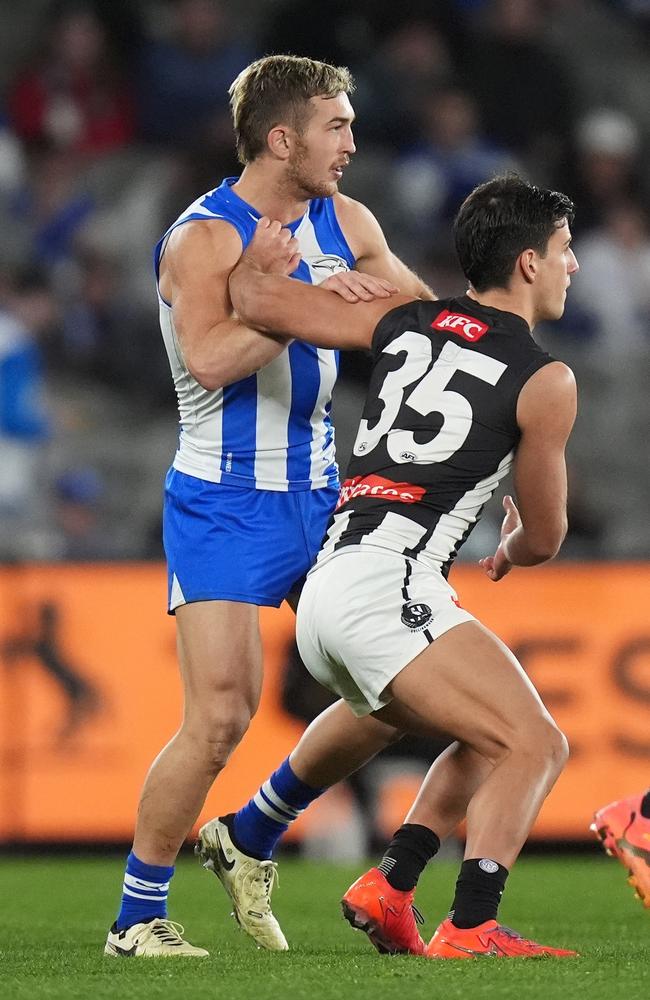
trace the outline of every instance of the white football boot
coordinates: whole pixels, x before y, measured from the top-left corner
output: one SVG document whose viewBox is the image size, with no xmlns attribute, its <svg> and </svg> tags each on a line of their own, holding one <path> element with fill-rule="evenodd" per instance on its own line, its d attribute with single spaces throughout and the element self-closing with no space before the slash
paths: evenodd
<svg viewBox="0 0 650 1000">
<path fill-rule="evenodd" d="M 104 951 L 104 955 L 116 957 L 206 957 L 210 954 L 204 949 L 195 947 L 183 938 L 184 929 L 182 925 L 163 918 L 155 918 L 151 921 L 138 923 L 119 931 L 115 923 L 109 931 Z"/>
<path fill-rule="evenodd" d="M 207 822 L 200 830 L 195 852 L 205 869 L 213 872 L 220 880 L 233 903 L 233 915 L 243 930 L 256 941 L 258 946 L 270 950 L 284 951 L 288 949 L 288 944 L 277 920 L 271 910 L 270 900 L 273 887 L 277 880 L 277 864 L 270 860 L 259 860 L 247 855 L 236 848 L 232 841 L 227 827 L 219 817 Z"/>
</svg>

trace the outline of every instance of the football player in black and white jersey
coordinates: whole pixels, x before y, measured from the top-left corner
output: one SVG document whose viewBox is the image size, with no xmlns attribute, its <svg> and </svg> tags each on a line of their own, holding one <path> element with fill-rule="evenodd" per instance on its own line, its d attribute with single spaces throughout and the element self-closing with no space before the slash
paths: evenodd
<svg viewBox="0 0 650 1000">
<path fill-rule="evenodd" d="M 378 867 L 363 875 L 343 897 L 344 915 L 383 951 L 405 951 L 437 957 L 574 955 L 528 941 L 497 923 L 497 910 L 505 881 L 538 812 L 567 759 L 568 745 L 520 665 L 505 645 L 462 608 L 446 577 L 454 558 L 501 479 L 513 465 L 517 502 L 506 496 L 501 538 L 494 554 L 480 561 L 489 579 L 498 581 L 515 566 L 535 565 L 556 556 L 567 530 L 565 446 L 576 415 L 576 389 L 571 370 L 542 351 L 530 335 L 537 322 L 561 318 L 571 275 L 579 268 L 571 248 L 572 202 L 562 194 L 537 188 L 512 175 L 481 184 L 464 202 L 455 221 L 455 246 L 470 289 L 461 297 L 428 303 L 400 297 L 352 306 L 277 273 L 279 260 L 288 275 L 299 260 L 296 242 L 280 224 L 261 219 L 254 241 L 231 276 L 230 289 L 237 313 L 248 324 L 270 334 L 280 330 L 319 346 L 371 349 L 375 363 L 347 481 L 315 566 L 307 579 L 298 610 L 298 642 L 302 657 L 314 677 L 340 695 L 357 717 L 374 716 L 398 732 L 446 731 L 457 740 L 432 766 L 417 799 Z M 427 862 L 464 816 L 467 821 L 467 845 L 450 917 L 441 924 L 426 950 L 417 930 L 412 908 L 415 885 Z M 333 783 L 326 778 L 346 767 L 340 760 L 328 770 L 316 720 L 290 758 L 295 773 L 313 789 Z M 282 802 L 267 800 L 270 818 L 282 818 Z M 264 804 L 264 785 L 255 801 Z"/>
</svg>

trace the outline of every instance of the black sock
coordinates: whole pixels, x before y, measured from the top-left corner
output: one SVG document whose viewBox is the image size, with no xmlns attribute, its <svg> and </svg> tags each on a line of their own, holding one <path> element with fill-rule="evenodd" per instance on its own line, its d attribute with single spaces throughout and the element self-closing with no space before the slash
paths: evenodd
<svg viewBox="0 0 650 1000">
<path fill-rule="evenodd" d="M 643 817 L 650 820 L 650 788 L 646 793 L 642 799 L 640 807 L 640 812 Z"/>
<path fill-rule="evenodd" d="M 496 862 L 489 859 L 468 859 L 462 863 L 450 916 L 455 927 L 470 928 L 492 919 L 496 919 L 500 901 L 509 871 Z"/>
<path fill-rule="evenodd" d="M 381 861 L 377 867 L 385 876 L 389 884 L 397 890 L 406 891 L 414 888 L 427 863 L 440 849 L 440 840 L 436 834 L 424 825 L 406 823 L 396 832 Z"/>
</svg>

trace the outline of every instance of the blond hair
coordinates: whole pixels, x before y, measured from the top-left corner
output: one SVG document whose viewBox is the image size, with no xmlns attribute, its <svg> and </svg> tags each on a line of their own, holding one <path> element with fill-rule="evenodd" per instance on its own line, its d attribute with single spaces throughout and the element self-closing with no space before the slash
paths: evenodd
<svg viewBox="0 0 650 1000">
<path fill-rule="evenodd" d="M 331 98 L 341 93 L 351 93 L 354 89 L 353 78 L 347 68 L 334 66 L 308 58 L 289 55 L 272 55 L 256 60 L 243 70 L 229 87 L 230 100 L 238 158 L 243 165 L 251 162 L 265 150 L 267 137 L 271 128 L 285 120 L 299 132 L 303 130 L 310 116 L 309 99 L 316 96 Z"/>
</svg>

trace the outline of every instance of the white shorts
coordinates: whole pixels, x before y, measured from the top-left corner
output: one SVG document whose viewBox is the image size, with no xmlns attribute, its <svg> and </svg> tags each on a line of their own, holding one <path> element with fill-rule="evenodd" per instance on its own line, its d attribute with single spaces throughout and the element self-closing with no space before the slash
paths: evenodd
<svg viewBox="0 0 650 1000">
<path fill-rule="evenodd" d="M 393 700 L 384 690 L 401 670 L 438 637 L 460 623 L 477 620 L 458 605 L 455 592 L 441 575 L 417 562 L 392 552 L 364 545 L 351 547 L 336 554 L 310 572 L 301 595 L 297 613 L 297 642 L 301 657 L 313 677 L 345 700 L 356 716 L 365 716 Z"/>
</svg>

